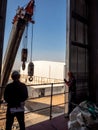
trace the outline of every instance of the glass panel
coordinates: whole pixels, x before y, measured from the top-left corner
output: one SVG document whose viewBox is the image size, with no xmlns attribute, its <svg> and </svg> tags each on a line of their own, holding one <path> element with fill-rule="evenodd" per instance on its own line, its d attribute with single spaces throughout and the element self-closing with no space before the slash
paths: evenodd
<svg viewBox="0 0 98 130">
<path fill-rule="evenodd" d="M 69 14 L 70 18 L 68 22 L 68 23 L 72 23 L 67 27 L 69 27 L 69 31 L 67 41 L 67 47 L 66 51 L 67 59 L 66 57 L 67 68 L 68 70 L 66 71 L 70 71 L 74 72 L 74 74 L 76 78 L 76 83 L 77 90 L 80 89 L 82 90 L 78 91 L 77 92 L 77 96 L 80 103 L 81 99 L 83 100 L 81 101 L 86 100 L 83 98 L 86 98 L 88 91 L 87 89 L 88 85 L 88 52 L 85 46 L 79 47 L 81 46 L 75 46 L 72 44 L 71 43 L 75 41 L 85 45 L 89 44 L 88 43 L 88 28 L 84 21 L 83 23 L 82 21 L 85 20 L 81 18 L 83 17 L 87 18 L 87 6 L 85 2 L 85 0 L 70 0 L 71 3 L 70 8 L 70 12 Z M 80 15 L 80 17 L 77 16 L 79 15 L 76 15 L 77 19 L 73 18 L 72 15 L 73 12 L 71 11 L 73 11 Z M 69 61 L 69 62 L 67 61 L 68 59 Z M 79 20 L 80 18 L 80 22 Z M 69 41 L 68 39 L 69 37 Z M 86 90 L 85 88 L 86 86 Z"/>
<path fill-rule="evenodd" d="M 85 72 L 85 63 L 86 65 L 85 60 L 85 49 L 83 48 L 78 48 L 78 72 L 83 72 L 81 73 Z"/>
<path fill-rule="evenodd" d="M 71 24 L 71 36 L 70 36 L 72 41 L 76 41 L 83 44 L 88 44 L 87 35 L 87 25 L 84 24 L 80 22 L 73 18 L 72 17 Z"/>
<path fill-rule="evenodd" d="M 85 43 L 87 46 L 88 42 L 88 32 L 87 34 L 88 30 L 87 25 L 85 25 Z"/>
<path fill-rule="evenodd" d="M 77 72 L 77 47 L 75 46 L 71 46 L 71 55 L 70 68 L 72 71 L 73 72 Z"/>
<path fill-rule="evenodd" d="M 78 21 L 77 20 L 76 29 L 76 41 L 81 42 L 79 43 L 83 43 L 83 23 L 82 23 Z"/>
<path fill-rule="evenodd" d="M 71 24 L 71 40 L 74 41 L 75 41 L 75 21 L 72 17 Z"/>
<path fill-rule="evenodd" d="M 75 0 L 76 2 L 76 12 L 82 16 L 84 16 L 82 17 L 86 16 L 86 7 L 85 0 Z"/>
</svg>

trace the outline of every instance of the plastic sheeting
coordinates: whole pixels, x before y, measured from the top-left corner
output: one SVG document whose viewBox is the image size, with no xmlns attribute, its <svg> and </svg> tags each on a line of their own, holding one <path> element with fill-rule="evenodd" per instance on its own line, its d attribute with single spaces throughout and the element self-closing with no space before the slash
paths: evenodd
<svg viewBox="0 0 98 130">
<path fill-rule="evenodd" d="M 93 103 L 89 101 L 85 101 L 79 104 L 79 105 L 75 107 L 73 111 L 71 112 L 69 116 L 68 129 L 71 130 L 89 130 L 90 126 L 94 124 L 94 123 L 98 123 L 98 107 Z"/>
</svg>

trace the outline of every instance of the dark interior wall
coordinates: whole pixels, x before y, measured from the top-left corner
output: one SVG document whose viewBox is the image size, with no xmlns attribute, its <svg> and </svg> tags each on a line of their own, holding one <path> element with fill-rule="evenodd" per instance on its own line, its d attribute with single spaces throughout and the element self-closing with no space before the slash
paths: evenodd
<svg viewBox="0 0 98 130">
<path fill-rule="evenodd" d="M 91 99 L 98 104 L 98 0 L 89 0 L 88 3 L 89 7 L 88 5 L 89 9 L 88 18 L 88 33 L 89 49 L 89 90 Z"/>
</svg>

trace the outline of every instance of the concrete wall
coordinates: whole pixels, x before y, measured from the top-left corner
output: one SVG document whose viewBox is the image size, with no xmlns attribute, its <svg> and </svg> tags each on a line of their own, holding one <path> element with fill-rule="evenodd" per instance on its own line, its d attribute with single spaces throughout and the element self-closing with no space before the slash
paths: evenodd
<svg viewBox="0 0 98 130">
<path fill-rule="evenodd" d="M 47 61 L 33 61 L 34 65 L 34 76 L 44 77 L 48 78 L 59 79 L 63 80 L 64 79 L 65 63 L 61 62 L 57 62 Z M 27 62 L 25 70 L 23 71 L 21 67 L 20 69 L 20 73 L 26 75 L 28 74 L 28 64 Z"/>
</svg>

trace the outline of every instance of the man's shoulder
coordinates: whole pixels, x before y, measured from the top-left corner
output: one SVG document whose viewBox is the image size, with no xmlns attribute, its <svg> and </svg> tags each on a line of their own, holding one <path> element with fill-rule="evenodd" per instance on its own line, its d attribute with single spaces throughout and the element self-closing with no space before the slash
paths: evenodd
<svg viewBox="0 0 98 130">
<path fill-rule="evenodd" d="M 20 86 L 26 87 L 26 84 L 22 82 L 20 82 Z"/>
<path fill-rule="evenodd" d="M 9 87 L 13 85 L 13 82 L 9 83 L 5 86 L 8 87 Z"/>
<path fill-rule="evenodd" d="M 20 85 L 21 84 L 26 86 L 26 84 L 20 81 Z"/>
</svg>

